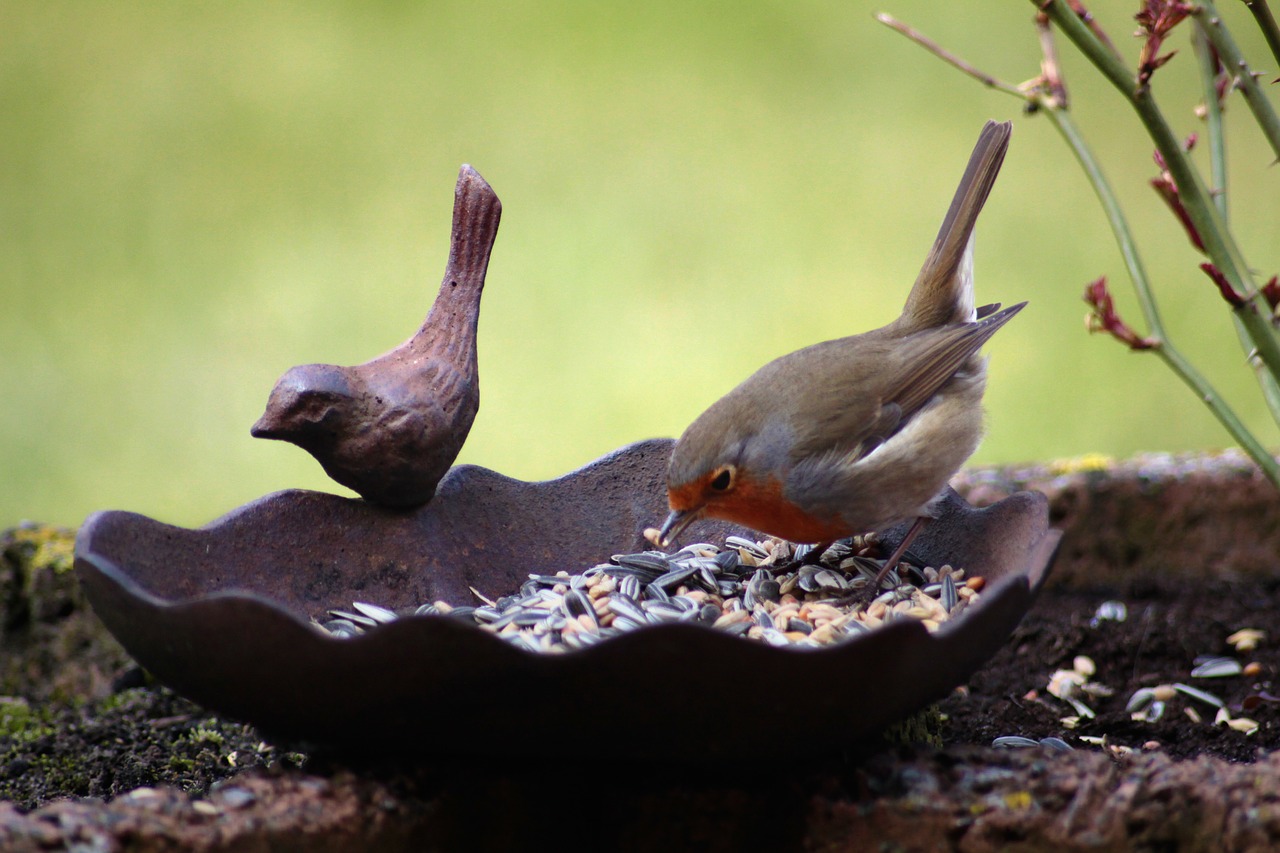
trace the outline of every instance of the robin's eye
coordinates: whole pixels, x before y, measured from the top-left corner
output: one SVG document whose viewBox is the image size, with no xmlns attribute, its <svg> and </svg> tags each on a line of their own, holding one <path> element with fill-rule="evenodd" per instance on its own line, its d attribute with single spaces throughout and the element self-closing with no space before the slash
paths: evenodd
<svg viewBox="0 0 1280 853">
<path fill-rule="evenodd" d="M 713 490 L 721 492 L 727 491 L 733 485 L 733 480 L 734 470 L 733 466 L 726 466 L 718 471 L 710 482 L 710 486 Z"/>
</svg>

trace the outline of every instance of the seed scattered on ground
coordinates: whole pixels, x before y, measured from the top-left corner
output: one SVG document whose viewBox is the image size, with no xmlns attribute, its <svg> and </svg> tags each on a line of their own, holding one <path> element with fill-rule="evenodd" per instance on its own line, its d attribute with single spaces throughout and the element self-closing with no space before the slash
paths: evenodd
<svg viewBox="0 0 1280 853">
<path fill-rule="evenodd" d="M 1238 653 L 1247 653 L 1253 651 L 1267 638 L 1265 632 L 1257 629 L 1246 628 L 1237 631 L 1228 636 L 1225 640 L 1234 647 Z"/>
<path fill-rule="evenodd" d="M 1248 718 L 1240 717 L 1231 719 L 1227 721 L 1227 725 L 1234 730 L 1242 732 L 1247 735 L 1252 735 L 1259 729 L 1260 725 L 1257 721 Z"/>
<path fill-rule="evenodd" d="M 1192 678 L 1214 678 L 1235 676 L 1242 674 L 1243 666 L 1239 661 L 1233 658 L 1223 657 L 1212 657 L 1198 661 L 1196 666 L 1192 670 L 1190 674 Z"/>
<path fill-rule="evenodd" d="M 1057 737 L 1046 737 L 1038 740 L 1021 736 L 1003 736 L 995 738 L 992 742 L 992 746 L 996 748 L 1015 748 L 1046 747 L 1055 751 L 1071 751 L 1075 750 L 1066 741 Z"/>
<path fill-rule="evenodd" d="M 1108 621 L 1124 622 L 1127 618 L 1127 607 L 1122 601 L 1107 601 L 1100 604 L 1090 622 L 1090 627 L 1097 628 L 1101 624 Z"/>
<path fill-rule="evenodd" d="M 567 569 L 551 574 L 531 574 L 516 592 L 493 599 L 473 589 L 479 603 L 473 606 L 437 601 L 395 612 L 373 602 L 353 602 L 351 609 L 332 609 L 313 623 L 333 637 L 350 638 L 397 618 L 413 615 L 440 615 L 472 623 L 523 649 L 538 652 L 559 652 L 588 646 L 624 632 L 651 625 L 682 622 L 699 624 L 772 645 L 809 649 L 833 645 L 890 622 L 911 619 L 934 631 L 978 601 L 985 582 L 951 566 L 921 567 L 904 562 L 889 573 L 881 589 L 871 587 L 883 564 L 875 537 L 859 537 L 832 545 L 815 558 L 810 548 L 775 539 L 755 541 L 731 535 L 723 548 L 707 543 L 691 544 L 671 554 L 655 550 L 615 555 L 608 561 L 572 575 Z"/>
<path fill-rule="evenodd" d="M 1225 706 L 1225 702 L 1219 697 L 1213 694 L 1190 685 L 1181 683 L 1177 683 L 1171 686 L 1177 692 L 1217 708 L 1221 708 Z"/>
</svg>

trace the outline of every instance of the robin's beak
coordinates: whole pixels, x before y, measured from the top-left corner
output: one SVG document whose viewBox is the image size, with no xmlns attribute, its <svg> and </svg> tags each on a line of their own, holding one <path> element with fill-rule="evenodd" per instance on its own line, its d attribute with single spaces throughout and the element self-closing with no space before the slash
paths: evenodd
<svg viewBox="0 0 1280 853">
<path fill-rule="evenodd" d="M 700 509 L 694 510 L 673 510 L 668 516 L 660 530 L 658 540 L 663 547 L 675 544 L 676 540 L 685 529 L 700 517 L 701 513 Z"/>
</svg>

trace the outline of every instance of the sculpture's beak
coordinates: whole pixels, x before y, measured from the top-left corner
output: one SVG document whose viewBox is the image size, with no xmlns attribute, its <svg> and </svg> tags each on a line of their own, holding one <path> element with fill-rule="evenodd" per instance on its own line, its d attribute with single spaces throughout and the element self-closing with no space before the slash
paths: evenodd
<svg viewBox="0 0 1280 853">
<path fill-rule="evenodd" d="M 282 438 L 281 431 L 278 425 L 274 423 L 270 417 L 270 413 L 265 413 L 251 428 L 250 433 L 252 437 L 260 438 L 273 439 Z"/>
</svg>

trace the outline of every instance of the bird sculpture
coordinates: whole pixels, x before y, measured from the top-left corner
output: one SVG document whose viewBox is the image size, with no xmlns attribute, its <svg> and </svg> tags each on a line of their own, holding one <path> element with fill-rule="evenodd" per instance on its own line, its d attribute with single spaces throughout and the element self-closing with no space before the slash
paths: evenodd
<svg viewBox="0 0 1280 853">
<path fill-rule="evenodd" d="M 285 373 L 272 390 L 264 413 L 250 431 L 254 437 L 290 441 L 313 455 L 332 479 L 352 489 L 370 502 L 395 509 L 410 509 L 430 502 L 437 485 L 457 457 L 479 407 L 476 337 L 481 295 L 501 213 L 500 201 L 485 180 L 469 165 L 462 166 L 456 186 L 450 251 L 444 277 L 434 304 L 419 330 L 403 344 L 368 362 L 350 367 L 325 364 L 298 365 Z"/>
</svg>

